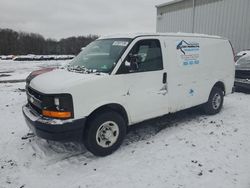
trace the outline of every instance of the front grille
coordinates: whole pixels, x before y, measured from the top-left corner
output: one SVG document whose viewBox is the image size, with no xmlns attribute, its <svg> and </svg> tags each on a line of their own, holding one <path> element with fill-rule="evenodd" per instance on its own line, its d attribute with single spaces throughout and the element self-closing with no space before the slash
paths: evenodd
<svg viewBox="0 0 250 188">
<path fill-rule="evenodd" d="M 31 108 L 33 110 L 40 114 L 42 114 L 42 105 L 43 95 L 39 93 L 33 89 L 29 87 L 26 88 L 27 92 L 27 96 L 28 104 Z"/>
<path fill-rule="evenodd" d="M 29 107 L 30 105 L 31 110 L 37 112 L 38 114 L 42 114 L 42 110 L 34 105 L 29 101 L 28 102 Z"/>
<path fill-rule="evenodd" d="M 238 78 L 246 79 L 250 79 L 250 70 L 236 70 L 236 73 L 235 77 Z"/>
<path fill-rule="evenodd" d="M 28 93 L 35 97 L 37 99 L 41 101 L 42 101 L 43 97 L 42 94 L 39 93 L 33 89 L 29 87 L 27 87 L 27 89 Z"/>
</svg>

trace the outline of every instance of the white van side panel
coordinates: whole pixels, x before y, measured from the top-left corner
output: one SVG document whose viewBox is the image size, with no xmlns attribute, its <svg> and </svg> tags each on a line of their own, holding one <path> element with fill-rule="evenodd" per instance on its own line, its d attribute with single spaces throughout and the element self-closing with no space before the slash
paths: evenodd
<svg viewBox="0 0 250 188">
<path fill-rule="evenodd" d="M 85 75 L 77 75 L 76 82 L 64 82 L 59 86 L 65 89 L 59 91 L 62 93 L 69 93 L 73 96 L 74 114 L 75 119 L 86 117 L 99 107 L 109 104 L 119 104 L 126 110 L 128 117 L 129 125 L 148 119 L 163 115 L 170 112 L 174 112 L 207 102 L 211 90 L 215 83 L 221 81 L 225 86 L 226 91 L 225 94 L 231 93 L 234 80 L 234 66 L 232 49 L 228 41 L 223 39 L 216 38 L 173 36 L 156 36 L 152 37 L 149 36 L 145 37 L 138 37 L 132 42 L 117 64 L 119 66 L 135 43 L 139 40 L 144 39 L 159 39 L 161 44 L 164 67 L 165 70 L 126 74 L 115 75 L 115 71 L 119 68 L 117 66 L 111 75 L 93 76 L 86 81 Z M 195 43 L 200 47 L 184 54 L 177 46 L 182 40 L 188 43 Z M 183 65 L 189 54 L 194 55 L 193 59 L 198 61 L 193 64 Z M 42 93 L 56 93 L 56 85 L 51 88 L 51 91 L 40 89 Z M 167 86 L 162 82 L 163 72 L 167 72 Z M 39 79 L 45 79 L 49 74 L 37 78 L 37 84 L 34 84 L 36 79 L 32 82 L 34 86 L 39 84 Z M 57 74 L 63 76 L 65 73 L 58 71 Z M 77 78 L 80 76 L 84 78 Z"/>
<path fill-rule="evenodd" d="M 200 38 L 196 37 L 166 37 L 164 40 L 166 44 L 165 58 L 164 62 L 168 64 L 168 71 L 167 69 L 168 77 L 169 105 L 169 111 L 174 112 L 207 102 L 212 88 L 217 82 L 221 81 L 225 85 L 226 93 L 227 94 L 231 93 L 234 80 L 234 65 L 232 49 L 228 41 L 223 39 Z M 196 49 L 192 52 L 184 54 L 180 49 L 178 51 L 177 46 L 182 40 L 188 43 L 195 43 L 199 44 L 198 51 Z M 189 58 L 197 60 L 197 62 L 190 63 Z"/>
<path fill-rule="evenodd" d="M 75 113 L 75 118 L 81 118 L 88 115 L 101 106 L 112 103 L 119 104 L 126 110 L 130 124 L 131 124 L 166 114 L 170 112 L 174 112 L 201 104 L 207 102 L 210 93 L 213 86 L 220 81 L 225 85 L 226 94 L 231 93 L 234 80 L 234 66 L 232 50 L 228 41 L 223 39 L 219 39 L 196 37 L 182 37 L 162 36 L 160 37 L 151 37 L 155 39 L 158 38 L 161 42 L 162 51 L 164 66 L 164 70 L 161 71 L 137 73 L 118 75 L 112 74 L 96 81 L 86 83 L 83 85 L 74 86 L 70 90 L 73 96 Z M 199 48 L 197 60 L 199 60 L 199 64 L 183 65 L 182 52 L 176 48 L 178 43 L 182 40 L 189 42 L 195 42 L 199 44 Z M 163 72 L 167 72 L 167 85 L 168 93 L 164 95 L 160 94 L 162 86 L 162 76 Z M 122 58 L 123 60 L 130 49 L 129 47 Z M 141 38 L 139 38 L 130 45 L 131 48 L 135 42 Z"/>
</svg>

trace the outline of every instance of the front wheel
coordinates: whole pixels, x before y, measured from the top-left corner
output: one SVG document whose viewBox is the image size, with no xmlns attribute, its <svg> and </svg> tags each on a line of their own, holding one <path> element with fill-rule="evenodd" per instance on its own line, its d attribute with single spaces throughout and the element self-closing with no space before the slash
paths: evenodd
<svg viewBox="0 0 250 188">
<path fill-rule="evenodd" d="M 126 124 L 123 118 L 119 113 L 112 111 L 104 111 L 106 112 L 101 112 L 94 115 L 89 121 L 87 125 L 87 127 L 84 133 L 84 144 L 87 149 L 92 153 L 97 156 L 105 156 L 110 154 L 117 150 L 121 144 L 126 134 Z"/>
<path fill-rule="evenodd" d="M 203 105 L 203 108 L 206 114 L 211 115 L 213 115 L 219 113 L 223 105 L 224 97 L 224 95 L 222 89 L 218 88 L 219 87 L 214 87 L 211 92 L 209 97 L 208 102 Z"/>
</svg>

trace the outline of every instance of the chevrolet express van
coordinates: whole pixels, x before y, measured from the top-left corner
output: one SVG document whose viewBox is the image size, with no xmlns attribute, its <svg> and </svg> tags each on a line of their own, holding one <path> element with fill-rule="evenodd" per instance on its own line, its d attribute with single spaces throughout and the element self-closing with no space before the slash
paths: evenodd
<svg viewBox="0 0 250 188">
<path fill-rule="evenodd" d="M 74 58 L 68 66 L 57 69 L 48 69 L 31 73 L 28 77 L 26 87 L 28 102 L 22 109 L 26 121 L 31 130 L 39 137 L 50 140 L 64 140 L 81 139 L 89 151 L 98 156 L 104 156 L 110 154 L 120 146 L 126 134 L 127 127 L 139 122 L 199 105 L 201 105 L 206 113 L 210 115 L 218 113 L 222 108 L 224 96 L 231 93 L 233 88 L 235 71 L 233 51 L 229 41 L 221 37 L 193 34 L 158 34 L 150 34 L 118 35 L 99 38 L 82 50 L 78 56 Z"/>
</svg>

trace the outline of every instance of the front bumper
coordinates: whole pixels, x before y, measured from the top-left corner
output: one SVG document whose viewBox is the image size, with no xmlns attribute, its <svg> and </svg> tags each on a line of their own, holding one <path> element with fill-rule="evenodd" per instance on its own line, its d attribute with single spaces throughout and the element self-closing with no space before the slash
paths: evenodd
<svg viewBox="0 0 250 188">
<path fill-rule="evenodd" d="M 33 133 L 39 137 L 49 140 L 62 141 L 73 141 L 78 140 L 82 138 L 83 132 L 85 126 L 86 118 L 84 118 L 76 120 L 60 120 L 42 117 L 42 116 L 35 113 L 26 105 L 22 107 L 22 111 L 25 118 L 25 120 L 27 124 Z"/>
<path fill-rule="evenodd" d="M 242 79 L 236 78 L 234 84 L 236 87 L 245 88 L 246 89 L 250 89 L 250 79 Z"/>
</svg>

